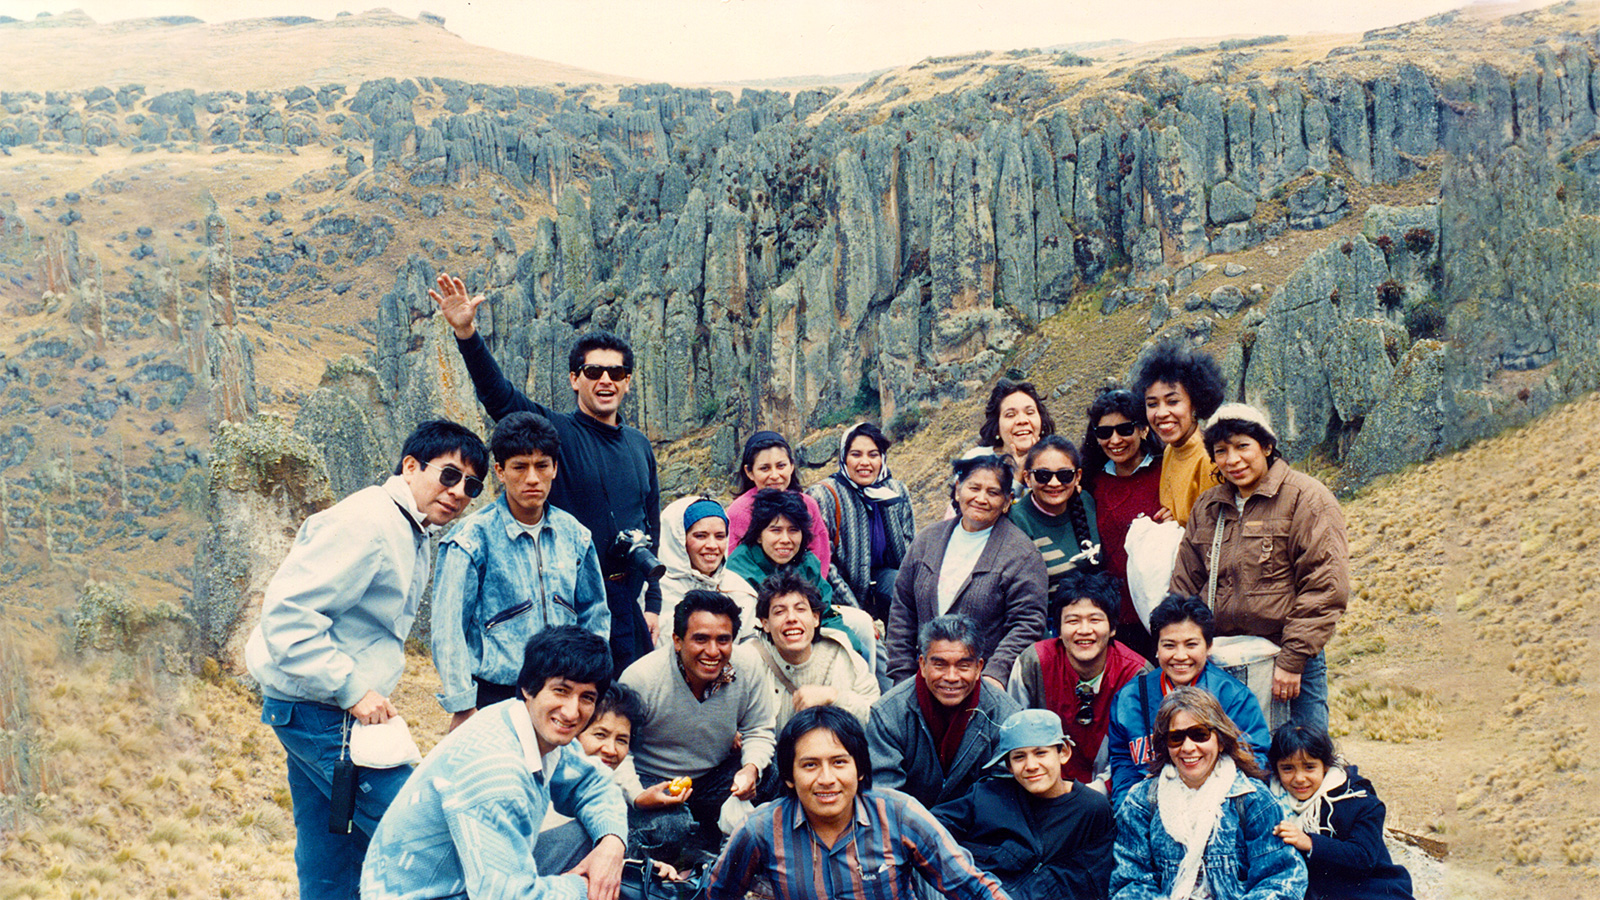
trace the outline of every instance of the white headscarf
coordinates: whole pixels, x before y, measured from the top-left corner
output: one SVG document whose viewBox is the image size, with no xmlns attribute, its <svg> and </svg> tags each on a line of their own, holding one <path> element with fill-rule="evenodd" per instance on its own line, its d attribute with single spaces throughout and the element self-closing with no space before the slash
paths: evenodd
<svg viewBox="0 0 1600 900">
<path fill-rule="evenodd" d="M 882 452 L 880 471 L 871 485 L 861 486 L 852 479 L 847 469 L 847 455 L 854 438 L 860 436 L 860 429 L 869 423 L 862 421 L 851 427 L 842 435 L 839 453 L 839 467 L 835 477 L 844 485 L 865 495 L 867 499 L 875 501 L 893 500 L 899 497 L 898 492 L 886 484 L 891 477 L 886 452 Z"/>
</svg>

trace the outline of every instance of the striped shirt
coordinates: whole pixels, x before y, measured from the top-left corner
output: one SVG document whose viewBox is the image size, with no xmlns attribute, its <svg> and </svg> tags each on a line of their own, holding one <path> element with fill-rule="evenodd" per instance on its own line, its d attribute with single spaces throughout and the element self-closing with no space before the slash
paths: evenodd
<svg viewBox="0 0 1600 900">
<path fill-rule="evenodd" d="M 916 900 L 916 874 L 938 895 L 959 900 L 1009 900 L 997 881 L 976 866 L 970 856 L 916 799 L 894 790 L 868 790 L 856 796 L 854 826 L 827 848 L 814 833 L 797 798 L 785 797 L 757 808 L 734 833 L 712 870 L 706 889 L 707 900 L 743 900 L 756 878 L 770 881 L 776 900 L 844 900 Z"/>
</svg>

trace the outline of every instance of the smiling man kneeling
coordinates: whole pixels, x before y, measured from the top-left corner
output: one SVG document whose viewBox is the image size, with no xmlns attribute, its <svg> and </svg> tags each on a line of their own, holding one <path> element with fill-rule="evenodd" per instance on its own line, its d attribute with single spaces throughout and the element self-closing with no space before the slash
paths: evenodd
<svg viewBox="0 0 1600 900">
<path fill-rule="evenodd" d="M 872 767 L 864 731 L 857 718 L 835 706 L 816 706 L 799 711 L 785 726 L 777 742 L 776 761 L 784 782 L 783 797 L 754 811 L 734 833 L 712 871 L 706 889 L 707 900 L 742 900 L 757 880 L 769 880 L 777 897 L 826 897 L 835 900 L 884 900 L 917 896 L 916 875 L 944 897 L 966 900 L 1009 900 L 997 882 L 978 867 L 919 802 L 895 790 L 872 790 Z"/>
<path fill-rule="evenodd" d="M 582 747 L 568 746 L 591 719 L 597 700 L 610 686 L 611 655 L 605 639 L 568 624 L 540 631 L 527 645 L 517 684 L 520 697 L 491 705 L 446 736 L 415 771 L 376 828 L 362 873 L 362 900 L 433 900 L 437 898 L 553 898 L 615 900 L 620 883 L 627 828 L 625 800 L 608 775 L 584 758 Z M 551 807 L 576 818 L 596 841 L 595 849 L 569 873 L 541 875 L 537 839 L 546 811 Z"/>
</svg>

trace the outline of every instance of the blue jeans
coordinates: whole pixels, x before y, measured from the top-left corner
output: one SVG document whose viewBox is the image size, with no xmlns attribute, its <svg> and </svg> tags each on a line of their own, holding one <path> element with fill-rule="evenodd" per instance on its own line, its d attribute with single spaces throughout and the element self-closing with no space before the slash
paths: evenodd
<svg viewBox="0 0 1600 900">
<path fill-rule="evenodd" d="M 288 778 L 296 830 L 295 858 L 302 900 L 357 900 L 359 892 L 360 873 L 370 838 L 379 820 L 413 771 L 409 765 L 387 770 L 358 767 L 354 829 L 348 834 L 329 833 L 330 803 L 333 770 L 341 755 L 344 711 L 332 706 L 304 701 L 288 701 L 264 698 L 262 720 L 271 726 L 286 751 Z"/>
<path fill-rule="evenodd" d="M 1307 660 L 1301 676 L 1301 689 L 1299 695 L 1290 702 L 1289 722 L 1323 732 L 1327 732 L 1329 721 L 1327 675 L 1325 652 L 1319 652 Z"/>
</svg>

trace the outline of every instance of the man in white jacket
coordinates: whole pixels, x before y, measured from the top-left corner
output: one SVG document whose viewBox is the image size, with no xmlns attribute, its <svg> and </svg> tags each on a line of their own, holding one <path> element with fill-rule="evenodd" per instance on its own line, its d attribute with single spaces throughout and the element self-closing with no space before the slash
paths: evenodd
<svg viewBox="0 0 1600 900">
<path fill-rule="evenodd" d="M 411 772 L 409 765 L 391 769 L 355 768 L 353 827 L 346 833 L 334 833 L 330 821 L 335 771 L 348 755 L 347 738 L 351 722 L 381 723 L 398 714 L 389 699 L 404 669 L 404 646 L 430 575 L 429 532 L 452 521 L 481 491 L 488 464 L 484 443 L 476 434 L 454 422 L 435 420 L 421 424 L 406 440 L 395 474 L 382 485 L 365 488 L 306 520 L 265 593 L 261 620 L 246 645 L 246 665 L 263 692 L 262 721 L 270 724 L 285 749 L 297 838 L 295 855 L 302 899 L 354 897 L 369 839 L 382 815 Z"/>
</svg>

